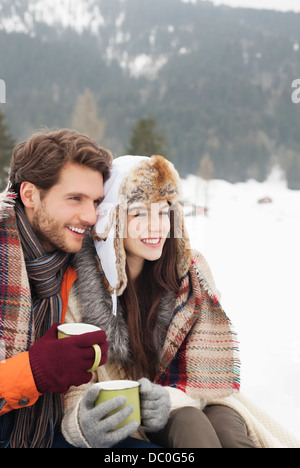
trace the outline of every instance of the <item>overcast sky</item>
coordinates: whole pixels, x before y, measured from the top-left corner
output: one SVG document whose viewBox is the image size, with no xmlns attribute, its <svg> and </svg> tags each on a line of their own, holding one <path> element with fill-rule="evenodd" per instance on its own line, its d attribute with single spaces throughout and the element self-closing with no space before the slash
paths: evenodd
<svg viewBox="0 0 300 468">
<path fill-rule="evenodd" d="M 212 0 L 215 5 L 225 4 L 229 6 L 237 7 L 246 7 L 257 8 L 261 9 L 262 8 L 275 10 L 286 11 L 292 10 L 295 11 L 300 12 L 300 0 Z"/>
<path fill-rule="evenodd" d="M 261 8 L 274 10 L 285 11 L 291 11 L 300 12 L 300 0 L 210 0 L 216 5 L 226 4 L 226 5 L 234 7 L 241 7 L 254 8 L 261 9 Z M 188 2 L 195 3 L 200 0 L 181 0 L 188 3 Z"/>
</svg>

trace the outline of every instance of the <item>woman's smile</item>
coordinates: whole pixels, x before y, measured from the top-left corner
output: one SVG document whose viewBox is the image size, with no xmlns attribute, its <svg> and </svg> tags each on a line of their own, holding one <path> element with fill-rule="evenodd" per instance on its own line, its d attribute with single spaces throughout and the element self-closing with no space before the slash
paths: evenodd
<svg viewBox="0 0 300 468">
<path fill-rule="evenodd" d="M 159 247 L 161 246 L 161 242 L 162 238 L 161 237 L 159 238 L 149 238 L 141 239 L 141 242 L 148 247 L 152 248 Z"/>
</svg>

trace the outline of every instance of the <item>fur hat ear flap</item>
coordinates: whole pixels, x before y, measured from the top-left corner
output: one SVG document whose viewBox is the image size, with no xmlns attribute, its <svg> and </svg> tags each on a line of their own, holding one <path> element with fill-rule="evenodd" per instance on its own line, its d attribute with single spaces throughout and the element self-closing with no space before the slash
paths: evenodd
<svg viewBox="0 0 300 468">
<path fill-rule="evenodd" d="M 92 234 L 94 240 L 98 258 L 99 260 L 98 265 L 99 269 L 102 274 L 102 280 L 104 286 L 112 296 L 113 304 L 113 311 L 116 315 L 116 297 L 122 294 L 126 288 L 127 284 L 126 265 L 126 253 L 124 247 L 123 239 L 126 234 L 126 218 L 122 210 L 123 206 L 121 204 L 111 209 L 108 216 L 104 209 L 102 215 L 107 216 L 108 220 L 105 230 L 102 232 L 97 232 L 94 227 Z"/>
<path fill-rule="evenodd" d="M 180 279 L 184 277 L 188 271 L 191 264 L 192 255 L 189 237 L 185 227 L 183 210 L 179 202 L 174 203 L 176 204 L 171 205 L 170 210 L 173 214 L 174 224 L 174 238 L 176 239 L 177 273 Z"/>
<path fill-rule="evenodd" d="M 122 205 L 116 206 L 116 233 L 114 241 L 114 248 L 117 253 L 117 257 L 116 266 L 119 282 L 116 286 L 116 293 L 119 297 L 123 293 L 127 286 L 126 263 L 126 252 L 124 247 L 124 243 L 123 239 L 127 234 L 126 225 L 127 227 L 127 212 L 123 213 L 122 209 Z"/>
</svg>

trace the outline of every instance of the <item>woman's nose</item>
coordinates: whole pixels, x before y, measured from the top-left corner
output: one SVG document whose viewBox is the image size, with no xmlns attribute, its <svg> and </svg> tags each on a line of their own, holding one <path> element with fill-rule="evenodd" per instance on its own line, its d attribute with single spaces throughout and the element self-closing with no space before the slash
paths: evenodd
<svg viewBox="0 0 300 468">
<path fill-rule="evenodd" d="M 158 213 L 153 213 L 151 212 L 149 217 L 149 221 L 148 225 L 150 233 L 155 233 L 159 234 L 161 229 L 161 221 L 160 217 Z"/>
</svg>

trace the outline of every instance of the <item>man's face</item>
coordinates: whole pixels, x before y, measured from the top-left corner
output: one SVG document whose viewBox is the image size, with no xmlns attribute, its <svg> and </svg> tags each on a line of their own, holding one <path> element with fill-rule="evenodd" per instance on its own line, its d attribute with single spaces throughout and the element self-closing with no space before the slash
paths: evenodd
<svg viewBox="0 0 300 468">
<path fill-rule="evenodd" d="M 58 183 L 49 190 L 43 199 L 41 199 L 39 190 L 34 197 L 34 207 L 31 214 L 28 217 L 34 231 L 47 252 L 52 252 L 57 250 L 61 250 L 69 253 L 76 253 L 81 249 L 84 237 L 90 228 L 95 224 L 97 217 L 97 207 L 103 198 L 103 178 L 101 173 L 85 166 L 73 164 L 67 164 L 61 171 Z"/>
</svg>

